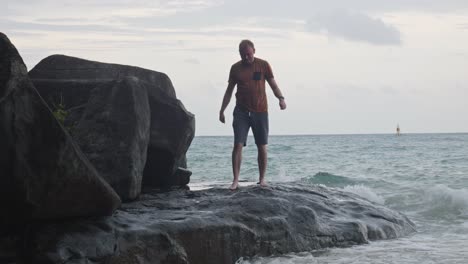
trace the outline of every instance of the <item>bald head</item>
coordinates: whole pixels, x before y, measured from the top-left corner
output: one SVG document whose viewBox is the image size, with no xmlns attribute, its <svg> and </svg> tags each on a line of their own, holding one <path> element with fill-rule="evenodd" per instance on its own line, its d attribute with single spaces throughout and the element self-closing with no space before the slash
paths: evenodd
<svg viewBox="0 0 468 264">
<path fill-rule="evenodd" d="M 247 39 L 245 39 L 241 41 L 239 45 L 239 51 L 240 51 L 246 48 L 247 47 L 252 47 L 250 48 L 255 49 L 254 45 L 252 41 Z"/>
<path fill-rule="evenodd" d="M 253 42 L 249 40 L 242 40 L 239 45 L 239 52 L 243 63 L 246 64 L 252 64 L 254 60 L 255 49 L 254 46 Z"/>
</svg>

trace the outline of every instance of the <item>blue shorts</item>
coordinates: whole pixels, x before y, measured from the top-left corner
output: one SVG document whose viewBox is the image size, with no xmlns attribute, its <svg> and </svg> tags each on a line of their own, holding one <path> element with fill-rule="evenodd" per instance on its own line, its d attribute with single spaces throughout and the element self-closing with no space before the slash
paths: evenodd
<svg viewBox="0 0 468 264">
<path fill-rule="evenodd" d="M 251 112 L 245 109 L 240 106 L 236 106 L 233 113 L 234 144 L 241 144 L 246 145 L 248 133 L 251 127 L 253 133 L 256 145 L 264 145 L 268 144 L 269 125 L 268 116 L 268 112 Z"/>
</svg>

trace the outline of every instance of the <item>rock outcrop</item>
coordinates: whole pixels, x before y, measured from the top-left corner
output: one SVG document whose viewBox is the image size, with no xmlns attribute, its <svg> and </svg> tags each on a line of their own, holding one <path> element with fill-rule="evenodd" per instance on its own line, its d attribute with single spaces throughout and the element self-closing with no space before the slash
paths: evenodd
<svg viewBox="0 0 468 264">
<path fill-rule="evenodd" d="M 146 87 L 133 77 L 126 77 L 121 79 L 104 83 L 93 90 L 82 117 L 74 129 L 73 137 L 79 144 L 84 152 L 103 178 L 110 184 L 123 200 L 135 199 L 140 193 L 142 181 L 143 170 L 145 166 L 147 150 L 150 134 L 150 112 Z"/>
<path fill-rule="evenodd" d="M 17 50 L 5 35 L 0 32 L 0 205 L 2 212 L 0 218 L 0 236 L 4 229 L 11 225 L 16 225 L 32 219 L 52 219 L 94 215 L 95 216 L 110 215 L 120 204 L 120 199 L 110 186 L 100 177 L 96 171 L 53 115 L 30 81 L 26 68 Z"/>
<path fill-rule="evenodd" d="M 104 263 L 108 264 L 123 263 L 177 263 L 206 264 L 233 263 L 241 257 L 271 255 L 307 251 L 329 247 L 341 247 L 366 243 L 371 240 L 388 239 L 395 238 L 409 234 L 415 231 L 414 225 L 404 215 L 368 201 L 353 194 L 318 186 L 298 183 L 290 184 L 274 184 L 266 189 L 256 186 L 246 187 L 234 192 L 223 188 L 195 191 L 182 190 L 163 193 L 150 193 L 142 195 L 139 201 L 124 204 L 112 218 L 105 218 L 56 224 L 47 224 L 36 229 L 30 252 L 31 260 L 35 263 Z"/>
<path fill-rule="evenodd" d="M 194 116 L 186 110 L 181 102 L 177 99 L 171 81 L 165 74 L 136 67 L 96 62 L 60 55 L 53 55 L 43 60 L 30 71 L 29 75 L 39 92 L 52 109 L 59 104 L 64 105 L 68 114 L 64 123 L 71 131 L 72 136 L 99 172 L 112 186 L 124 201 L 135 199 L 141 191 L 141 181 L 144 186 L 157 187 L 183 186 L 188 184 L 191 172 L 187 170 L 185 155 L 194 136 L 195 126 Z"/>
</svg>

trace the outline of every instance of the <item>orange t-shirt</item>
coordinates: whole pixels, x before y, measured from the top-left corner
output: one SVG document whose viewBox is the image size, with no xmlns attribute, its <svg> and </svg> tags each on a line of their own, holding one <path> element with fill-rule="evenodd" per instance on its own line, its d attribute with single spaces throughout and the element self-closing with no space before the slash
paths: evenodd
<svg viewBox="0 0 468 264">
<path fill-rule="evenodd" d="M 255 57 L 253 63 L 249 65 L 248 64 L 244 64 L 240 61 L 232 65 L 229 76 L 229 84 L 237 84 L 236 100 L 237 100 L 236 104 L 252 112 L 268 112 L 267 98 L 265 88 L 265 83 L 266 79 L 273 78 L 273 72 L 268 62 L 264 60 Z"/>
</svg>

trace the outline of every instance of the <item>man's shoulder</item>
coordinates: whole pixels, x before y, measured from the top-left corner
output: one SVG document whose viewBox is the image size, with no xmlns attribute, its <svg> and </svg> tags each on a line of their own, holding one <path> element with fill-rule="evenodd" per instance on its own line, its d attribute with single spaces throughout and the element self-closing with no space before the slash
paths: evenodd
<svg viewBox="0 0 468 264">
<path fill-rule="evenodd" d="M 255 59 L 254 63 L 258 65 L 263 68 L 266 68 L 270 66 L 268 62 L 268 61 L 265 60 L 260 58 L 255 57 Z"/>
<path fill-rule="evenodd" d="M 242 60 L 239 60 L 239 61 L 231 65 L 233 66 L 230 67 L 235 68 L 236 68 L 242 65 Z"/>
<path fill-rule="evenodd" d="M 255 61 L 258 63 L 265 64 L 266 63 L 267 64 L 269 63 L 265 60 L 257 57 L 255 57 Z"/>
</svg>

